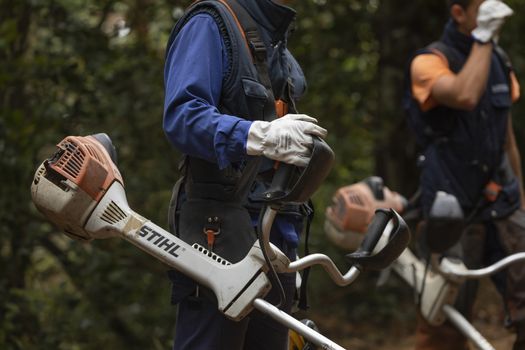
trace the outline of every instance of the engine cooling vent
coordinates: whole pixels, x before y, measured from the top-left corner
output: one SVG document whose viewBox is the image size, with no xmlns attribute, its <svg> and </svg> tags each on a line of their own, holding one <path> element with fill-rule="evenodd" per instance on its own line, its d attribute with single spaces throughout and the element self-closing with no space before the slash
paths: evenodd
<svg viewBox="0 0 525 350">
<path fill-rule="evenodd" d="M 35 185 L 39 183 L 42 176 L 45 174 L 46 170 L 44 166 L 40 166 L 37 171 L 34 177 L 34 183 Z"/>
<path fill-rule="evenodd" d="M 348 198 L 351 203 L 361 206 L 364 206 L 364 204 L 361 198 L 358 193 L 352 193 L 352 192 L 348 194 Z"/>
<path fill-rule="evenodd" d="M 68 141 L 61 145 L 64 149 L 64 153 L 63 153 L 58 161 L 57 160 L 56 166 L 61 169 L 66 173 L 74 178 L 78 178 L 80 174 L 85 157 L 85 155 L 82 151 L 78 145 Z"/>
<path fill-rule="evenodd" d="M 231 265 L 231 263 L 214 253 L 196 243 L 194 243 L 191 247 L 197 250 L 201 253 L 211 258 L 218 263 L 225 266 Z"/>
<path fill-rule="evenodd" d="M 106 163 L 100 156 L 99 154 L 91 144 L 86 144 L 83 146 L 85 146 L 88 152 L 92 157 L 96 159 L 100 162 L 104 164 Z"/>
<path fill-rule="evenodd" d="M 106 208 L 102 214 L 100 218 L 104 221 L 110 224 L 115 224 L 123 220 L 128 216 L 126 214 L 115 202 L 111 201 Z"/>
</svg>

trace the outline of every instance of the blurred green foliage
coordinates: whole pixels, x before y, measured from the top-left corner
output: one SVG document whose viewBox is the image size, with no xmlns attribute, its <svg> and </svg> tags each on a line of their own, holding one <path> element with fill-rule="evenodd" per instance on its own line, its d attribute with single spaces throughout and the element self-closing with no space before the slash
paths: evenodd
<svg viewBox="0 0 525 350">
<path fill-rule="evenodd" d="M 0 163 L 2 184 L 0 189 L 0 345 L 2 349 L 169 349 L 173 333 L 175 309 L 169 305 L 169 285 L 163 265 L 124 242 L 109 240 L 83 244 L 69 240 L 39 214 L 31 203 L 29 188 L 36 168 L 54 149 L 54 144 L 66 136 L 106 132 L 111 136 L 119 154 L 119 167 L 124 177 L 131 207 L 161 226 L 166 226 L 166 211 L 172 185 L 178 177 L 176 167 L 179 156 L 169 145 L 162 132 L 163 80 L 164 47 L 171 28 L 189 1 L 162 0 L 0 0 Z M 382 175 L 390 187 L 409 195 L 417 186 L 414 141 L 406 129 L 400 103 L 404 65 L 411 52 L 437 38 L 446 19 L 445 0 L 419 0 L 408 3 L 400 0 L 301 0 L 293 3 L 299 15 L 290 45 L 303 67 L 309 83 L 309 95 L 298 105 L 301 111 L 317 117 L 330 132 L 328 141 L 337 153 L 337 163 L 325 185 L 319 190 L 314 199 L 318 212 L 314 224 L 311 250 L 326 252 L 335 258 L 343 253 L 328 244 L 321 233 L 324 210 L 336 188 L 374 174 Z M 372 278 L 363 278 L 347 289 L 339 289 L 319 271 L 315 270 L 310 285 L 313 309 L 326 304 L 328 310 L 337 310 L 342 323 L 366 319 L 370 311 L 389 320 L 407 317 L 397 304 L 410 299 L 411 292 L 397 283 L 371 295 Z M 503 30 L 502 41 L 513 59 L 518 76 L 525 70 L 525 46 L 519 37 L 524 27 L 525 17 L 518 11 Z M 523 146 L 523 105 L 518 105 L 514 113 L 518 143 Z M 512 0 L 508 3 L 515 9 L 524 9 L 525 0 Z M 341 268 L 346 268 L 344 261 L 336 259 Z"/>
</svg>

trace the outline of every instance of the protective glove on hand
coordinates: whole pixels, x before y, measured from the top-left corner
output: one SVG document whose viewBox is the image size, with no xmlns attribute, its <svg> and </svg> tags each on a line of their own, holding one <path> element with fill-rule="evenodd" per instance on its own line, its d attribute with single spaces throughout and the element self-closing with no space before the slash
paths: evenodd
<svg viewBox="0 0 525 350">
<path fill-rule="evenodd" d="M 474 38 L 481 43 L 487 43 L 496 38 L 501 27 L 505 21 L 505 19 L 513 14 L 513 10 L 506 4 L 499 0 L 487 0 L 482 2 L 478 10 L 477 19 L 477 26 L 471 33 Z"/>
<path fill-rule="evenodd" d="M 268 158 L 286 163 L 304 167 L 309 163 L 313 141 L 312 136 L 317 136 L 323 138 L 327 135 L 327 130 L 317 125 L 316 119 L 303 114 L 288 114 L 271 122 L 263 121 L 254 121 L 249 129 L 246 147 L 246 151 L 248 155 L 262 155 Z"/>
</svg>

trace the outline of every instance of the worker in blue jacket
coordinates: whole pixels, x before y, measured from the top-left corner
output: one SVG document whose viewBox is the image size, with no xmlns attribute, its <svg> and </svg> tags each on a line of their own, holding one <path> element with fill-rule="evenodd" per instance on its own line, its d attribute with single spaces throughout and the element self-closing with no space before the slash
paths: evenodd
<svg viewBox="0 0 525 350">
<path fill-rule="evenodd" d="M 220 0 L 195 2 L 177 23 L 168 41 L 165 69 L 165 98 L 163 127 L 169 142 L 185 156 L 181 165 L 182 177 L 175 186 L 171 205 L 170 224 L 172 232 L 190 244 L 199 243 L 233 263 L 241 261 L 256 239 L 255 228 L 261 207 L 260 194 L 267 189 L 274 173 L 273 163 L 277 161 L 304 168 L 308 164 L 313 142 L 312 136 L 326 137 L 326 130 L 317 125 L 317 119 L 296 112 L 296 103 L 306 90 L 305 78 L 299 65 L 285 46 L 296 12 L 278 1 L 264 0 Z M 210 292 L 176 271 L 169 271 L 173 285 L 172 304 L 178 304 L 174 349 L 287 349 L 287 328 L 256 311 L 239 322 L 231 321 L 218 311 Z M 311 211 L 306 204 L 284 205 L 277 217 L 271 231 L 271 241 L 291 259 L 295 259 L 297 246 L 305 217 Z M 295 291 L 295 274 L 280 274 L 279 279 L 287 297 L 280 307 L 289 313 Z M 262 156 L 267 159 L 254 175 L 247 170 L 254 158 Z M 273 287 L 266 299 L 273 303 L 279 302 L 278 289 Z"/>
</svg>

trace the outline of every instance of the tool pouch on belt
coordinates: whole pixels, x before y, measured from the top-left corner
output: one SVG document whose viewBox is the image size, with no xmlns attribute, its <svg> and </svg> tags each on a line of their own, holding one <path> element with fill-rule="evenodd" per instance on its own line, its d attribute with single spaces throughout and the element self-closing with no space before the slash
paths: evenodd
<svg viewBox="0 0 525 350">
<path fill-rule="evenodd" d="M 515 175 L 513 173 L 506 153 L 500 166 L 497 170 L 492 180 L 486 186 L 484 190 L 485 200 L 488 204 L 481 210 L 481 218 L 484 220 L 489 220 L 505 218 L 511 214 L 520 207 L 520 187 Z"/>
<path fill-rule="evenodd" d="M 178 226 L 179 236 L 182 240 L 190 244 L 197 243 L 219 255 L 232 263 L 236 263 L 244 258 L 257 238 L 256 237 L 249 213 L 240 203 L 227 202 L 215 200 L 193 198 L 186 201 L 181 208 Z M 212 239 L 210 235 L 214 235 Z"/>
<path fill-rule="evenodd" d="M 206 174 L 213 178 L 217 175 L 211 171 L 198 171 L 201 175 L 196 177 L 191 175 L 191 170 L 182 165 L 183 176 L 174 187 L 170 204 L 169 217 L 170 231 L 190 245 L 196 243 L 211 251 L 232 263 L 236 263 L 244 258 L 253 245 L 256 239 L 256 235 L 249 212 L 243 205 L 241 198 L 245 195 L 257 172 L 259 162 L 249 162 L 242 175 L 237 181 L 232 191 L 227 190 L 230 187 L 203 181 L 202 174 Z M 178 271 L 172 270 L 167 273 L 173 284 L 171 301 L 174 305 L 191 295 L 197 296 L 201 294 L 208 300 L 213 299 L 210 291 L 205 288 L 198 288 L 195 282 Z M 202 165 L 200 161 L 190 161 L 186 163 L 193 163 L 195 171 Z M 197 179 L 197 184 L 193 181 Z"/>
<path fill-rule="evenodd" d="M 260 160 L 253 160 L 247 163 L 242 173 L 224 175 L 224 170 L 217 174 L 205 161 L 189 158 L 185 175 L 174 188 L 170 206 L 169 218 L 170 222 L 170 230 L 184 241 L 190 245 L 196 243 L 213 252 L 232 263 L 236 263 L 246 256 L 256 239 L 256 234 L 248 210 L 244 207 L 242 198 L 246 197 L 259 167 Z M 221 178 L 220 183 L 211 182 Z"/>
</svg>

